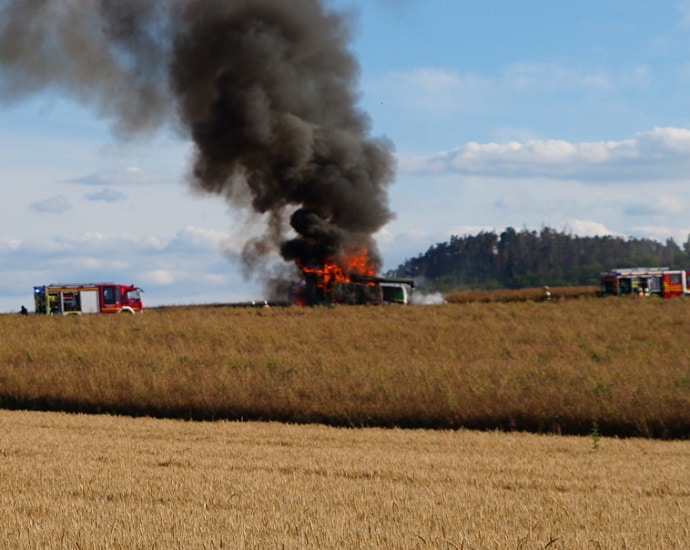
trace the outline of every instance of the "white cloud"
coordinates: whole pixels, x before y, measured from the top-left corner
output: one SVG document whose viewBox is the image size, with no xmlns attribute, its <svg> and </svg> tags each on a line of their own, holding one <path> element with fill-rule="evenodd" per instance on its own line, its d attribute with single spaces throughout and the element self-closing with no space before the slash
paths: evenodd
<svg viewBox="0 0 690 550">
<path fill-rule="evenodd" d="M 21 241 L 17 239 L 9 239 L 7 240 L 0 240 L 0 252 L 4 252 L 11 251 L 15 250 L 21 246 Z"/>
<path fill-rule="evenodd" d="M 451 150 L 424 157 L 404 157 L 398 160 L 401 172 L 421 174 L 440 174 L 447 173 L 496 175 L 518 177 L 530 177 L 541 176 L 578 178 L 586 176 L 594 180 L 607 179 L 619 180 L 653 177 L 665 178 L 672 174 L 676 177 L 690 170 L 690 128 L 656 128 L 650 131 L 640 132 L 630 140 L 573 143 L 562 140 L 530 140 L 525 142 L 483 143 L 471 142 Z"/>
<path fill-rule="evenodd" d="M 71 244 L 60 239 L 38 239 L 36 240 L 15 240 L 16 245 L 12 250 L 18 254 L 29 256 L 34 255 L 63 254 L 72 251 L 73 247 Z"/>
<path fill-rule="evenodd" d="M 168 270 L 152 270 L 144 273 L 144 277 L 154 284 L 159 285 L 170 285 L 175 282 L 175 278 L 172 272 Z"/>
<path fill-rule="evenodd" d="M 579 236 L 593 236 L 616 235 L 615 231 L 613 231 L 604 224 L 593 220 L 569 219 L 565 221 L 565 225 L 563 230 Z"/>
<path fill-rule="evenodd" d="M 634 235 L 643 235 L 647 238 L 663 243 L 669 238 L 673 239 L 680 247 L 690 239 L 690 225 L 676 226 L 661 224 L 656 225 L 646 225 L 634 226 L 630 229 Z"/>
</svg>

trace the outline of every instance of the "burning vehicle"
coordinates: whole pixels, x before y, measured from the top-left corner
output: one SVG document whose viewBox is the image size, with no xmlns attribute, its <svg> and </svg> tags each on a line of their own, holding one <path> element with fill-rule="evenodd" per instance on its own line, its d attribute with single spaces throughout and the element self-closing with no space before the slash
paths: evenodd
<svg viewBox="0 0 690 550">
<path fill-rule="evenodd" d="M 352 305 L 408 304 L 414 281 L 410 279 L 386 278 L 375 276 L 374 264 L 368 259 L 366 250 L 346 257 L 339 264 L 329 259 L 320 267 L 309 267 L 298 264 L 304 275 L 304 280 L 290 288 L 289 301 L 299 305 L 343 304 Z"/>
<path fill-rule="evenodd" d="M 324 0 L 189 0 L 97 2 L 5 0 L 0 21 L 0 77 L 7 79 L 7 89 L 21 96 L 49 89 L 71 96 L 108 120 L 117 136 L 148 135 L 161 128 L 172 129 L 192 147 L 187 179 L 193 190 L 218 196 L 246 215 L 246 226 L 234 231 L 233 240 L 242 240 L 240 259 L 247 277 L 260 279 L 270 296 L 278 296 L 296 275 L 304 278 L 299 300 L 309 303 L 405 303 L 412 287 L 411 281 L 386 280 L 375 275 L 381 263 L 373 236 L 395 217 L 388 204 L 388 188 L 396 176 L 392 142 L 384 136 L 370 136 L 371 120 L 361 109 L 357 86 L 360 69 L 348 43 L 352 35 L 351 17 Z"/>
</svg>

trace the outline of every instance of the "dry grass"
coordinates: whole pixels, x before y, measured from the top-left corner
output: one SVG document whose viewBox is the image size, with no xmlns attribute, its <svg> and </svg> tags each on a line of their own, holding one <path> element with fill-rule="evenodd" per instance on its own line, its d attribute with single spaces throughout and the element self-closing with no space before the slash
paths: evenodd
<svg viewBox="0 0 690 550">
<path fill-rule="evenodd" d="M 0 411 L 0 548 L 151 548 L 231 548 L 542 549 L 686 548 L 690 535 L 690 441 L 661 442 L 644 439 L 601 439 L 594 451 L 591 437 L 565 437 L 461 431 L 356 430 L 268 423 L 194 423 L 169 420 Z"/>
<path fill-rule="evenodd" d="M 526 288 L 522 289 L 475 290 L 451 292 L 445 295 L 445 299 L 449 303 L 496 302 L 509 302 L 538 301 L 542 300 L 544 292 L 544 288 Z M 551 287 L 552 300 L 555 301 L 578 298 L 595 298 L 600 287 L 592 286 L 578 286 L 576 287 Z"/>
<path fill-rule="evenodd" d="M 452 304 L 425 307 L 239 308 L 205 307 L 150 310 L 141 316 L 89 316 L 62 318 L 10 315 L 0 316 L 0 405 L 9 408 L 31 408 L 209 419 L 254 419 L 326 423 L 335 425 L 455 428 L 460 427 L 588 434 L 597 422 L 602 435 L 636 435 L 685 439 L 690 433 L 690 352 L 686 337 L 690 300 L 604 298 L 597 299 Z"/>
</svg>

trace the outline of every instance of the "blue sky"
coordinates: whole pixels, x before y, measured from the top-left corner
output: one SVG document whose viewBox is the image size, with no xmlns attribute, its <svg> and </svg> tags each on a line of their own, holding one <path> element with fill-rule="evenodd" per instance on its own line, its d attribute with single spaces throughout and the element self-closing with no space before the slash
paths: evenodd
<svg viewBox="0 0 690 550">
<path fill-rule="evenodd" d="M 395 145 L 399 169 L 388 196 L 396 218 L 376 235 L 386 270 L 452 236 L 508 227 L 538 229 L 545 225 L 583 235 L 606 234 L 676 240 L 682 246 L 690 232 L 686 214 L 690 201 L 690 0 L 587 0 L 569 3 L 548 1 L 334 0 L 328 4 L 351 13 L 353 29 L 352 49 L 360 65 L 361 107 L 370 115 L 373 136 L 387 136 Z M 31 307 L 32 285 L 93 280 L 111 280 L 142 285 L 149 305 L 218 302 L 263 298 L 260 284 L 244 278 L 238 257 L 248 234 L 244 211 L 231 209 L 221 198 L 193 193 L 184 181 L 191 145 L 165 131 L 123 142 L 112 136 L 108 124 L 70 98 L 48 91 L 0 106 L 0 181 L 4 197 L 0 204 L 0 311 L 16 311 L 23 304 Z"/>
</svg>

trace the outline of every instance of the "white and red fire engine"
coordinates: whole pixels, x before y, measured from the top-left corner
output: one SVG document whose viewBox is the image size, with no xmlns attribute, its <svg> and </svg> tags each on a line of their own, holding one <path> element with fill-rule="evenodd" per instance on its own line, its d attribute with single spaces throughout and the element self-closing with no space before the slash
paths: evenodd
<svg viewBox="0 0 690 550">
<path fill-rule="evenodd" d="M 64 315 L 88 313 L 142 313 L 144 308 L 141 296 L 142 291 L 139 287 L 106 282 L 108 283 L 60 284 L 54 284 L 34 287 L 35 313 L 50 314 Z"/>
<path fill-rule="evenodd" d="M 668 298 L 690 294 L 690 289 L 688 285 L 690 281 L 690 271 L 679 269 L 670 269 L 666 267 L 640 267 L 638 268 L 617 268 L 600 274 L 600 295 L 618 295 L 657 296 Z"/>
</svg>

